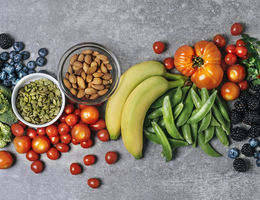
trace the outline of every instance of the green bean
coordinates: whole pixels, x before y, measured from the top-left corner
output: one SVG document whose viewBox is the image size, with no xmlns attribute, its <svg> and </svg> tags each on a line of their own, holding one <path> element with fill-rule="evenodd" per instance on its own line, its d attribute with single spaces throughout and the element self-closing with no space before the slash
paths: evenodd
<svg viewBox="0 0 260 200">
<path fill-rule="evenodd" d="M 211 119 L 210 126 L 218 126 L 219 128 L 220 125 L 218 121 L 217 121 L 213 115 L 212 115 Z"/>
<path fill-rule="evenodd" d="M 164 97 L 167 96 L 169 96 L 173 94 L 177 91 L 177 88 L 170 90 L 161 96 L 154 102 L 152 104 L 150 107 L 151 108 L 160 108 L 162 106 Z"/>
<path fill-rule="evenodd" d="M 186 86 L 182 88 L 182 97 L 181 102 L 183 102 L 186 97 L 187 94 L 190 88 L 190 86 Z"/>
<path fill-rule="evenodd" d="M 181 128 L 184 139 L 190 144 L 192 144 L 193 141 L 192 140 L 191 129 L 190 124 L 184 124 Z"/>
<path fill-rule="evenodd" d="M 168 133 L 174 138 L 179 139 L 183 139 L 175 125 L 175 124 L 172 111 L 171 104 L 169 97 L 170 96 L 165 96 L 163 103 L 163 120 L 165 124 L 165 127 Z"/>
<path fill-rule="evenodd" d="M 212 127 L 207 128 L 204 133 L 205 135 L 205 143 L 207 143 L 214 137 L 215 129 L 215 128 L 211 126 Z"/>
<path fill-rule="evenodd" d="M 207 115 L 203 118 L 200 124 L 199 131 L 199 132 L 203 132 L 205 130 L 209 127 L 211 121 L 212 115 L 211 111 L 209 111 Z"/>
<path fill-rule="evenodd" d="M 180 103 L 182 98 L 182 91 L 181 87 L 178 87 L 175 93 L 171 96 L 170 97 L 172 107 L 173 107 Z"/>
<path fill-rule="evenodd" d="M 161 144 L 159 143 L 161 142 L 157 135 L 146 130 L 144 130 L 144 136 L 149 140 L 157 144 Z"/>
<path fill-rule="evenodd" d="M 201 107 L 202 106 L 202 102 L 199 96 L 192 87 L 191 90 L 191 94 L 192 100 L 194 104 L 197 109 Z"/>
<path fill-rule="evenodd" d="M 224 118 L 226 120 L 230 122 L 229 113 L 228 115 L 227 109 L 225 104 L 219 96 L 217 94 L 216 101 L 217 105 L 220 111 L 220 112 Z"/>
<path fill-rule="evenodd" d="M 159 137 L 161 145 L 162 145 L 163 149 L 163 154 L 166 158 L 166 161 L 170 161 L 172 158 L 172 151 L 171 146 L 164 132 L 163 131 L 156 122 L 151 122 L 154 130 L 157 136 Z"/>
<path fill-rule="evenodd" d="M 229 131 L 230 127 L 230 123 L 226 123 L 226 122 L 222 116 L 216 105 L 213 105 L 212 110 L 214 115 L 216 119 L 220 124 L 226 133 L 227 134 L 229 134 L 230 130 Z"/>
<path fill-rule="evenodd" d="M 163 119 L 159 121 L 158 124 L 161 128 L 165 128 L 165 124 Z"/>
<path fill-rule="evenodd" d="M 168 138 L 170 144 L 172 148 L 172 149 L 176 149 L 178 147 L 185 146 L 189 145 L 186 141 L 174 139 L 172 138 Z"/>
<path fill-rule="evenodd" d="M 197 145 L 198 130 L 198 123 L 192 123 L 191 125 L 190 123 L 192 134 L 192 138 L 194 139 L 193 146 L 194 147 L 198 146 Z"/>
<path fill-rule="evenodd" d="M 205 143 L 205 137 L 203 133 L 199 133 L 198 138 L 198 143 L 202 150 L 208 155 L 214 157 L 220 157 L 221 155 L 221 154 L 214 150 L 212 146 L 211 147 L 210 143 Z"/>
<path fill-rule="evenodd" d="M 229 142 L 228 138 L 226 134 L 222 128 L 223 127 L 215 127 L 216 131 L 216 135 L 220 142 L 225 146 L 229 146 Z"/>
</svg>

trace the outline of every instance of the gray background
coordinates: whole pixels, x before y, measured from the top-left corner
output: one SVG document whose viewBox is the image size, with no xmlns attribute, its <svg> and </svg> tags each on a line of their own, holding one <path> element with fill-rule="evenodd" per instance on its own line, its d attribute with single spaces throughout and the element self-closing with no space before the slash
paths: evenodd
<svg viewBox="0 0 260 200">
<path fill-rule="evenodd" d="M 36 57 L 38 48 L 46 46 L 49 50 L 47 70 L 57 72 L 57 65 L 61 56 L 68 48 L 77 43 L 87 41 L 96 42 L 104 45 L 116 54 L 124 71 L 132 65 L 139 62 L 152 59 L 161 60 L 166 57 L 173 56 L 177 47 L 183 44 L 191 44 L 202 39 L 211 39 L 216 33 L 225 34 L 233 43 L 238 37 L 231 38 L 229 33 L 231 24 L 238 21 L 246 24 L 246 32 L 260 39 L 260 28 L 259 17 L 260 2 L 256 0 L 248 1 L 224 1 L 220 0 L 210 1 L 130 1 L 112 1 L 100 0 L 82 1 L 70 0 L 66 1 L 58 0 L 41 1 L 31 0 L 26 1 L 0 0 L 0 32 L 9 32 L 18 40 L 26 42 L 26 49 L 32 52 L 32 57 Z M 86 150 L 74 145 L 70 152 L 64 155 L 57 161 L 49 161 L 44 154 L 42 158 L 46 164 L 46 169 L 42 174 L 36 175 L 30 170 L 30 162 L 26 160 L 25 155 L 16 155 L 17 161 L 12 168 L 0 171 L 0 200 L 6 200 L 21 199 L 25 200 L 38 199 L 116 199 L 129 200 L 136 199 L 140 200 L 147 199 L 151 200 L 164 199 L 260 199 L 259 183 L 259 171 L 252 158 L 250 169 L 247 173 L 241 174 L 236 173 L 232 167 L 232 160 L 226 157 L 226 150 L 218 141 L 214 141 L 215 147 L 225 156 L 220 158 L 212 158 L 205 155 L 199 148 L 195 149 L 191 147 L 178 149 L 173 161 L 166 163 L 161 156 L 161 146 L 148 142 L 142 160 L 136 160 L 126 152 L 121 140 L 106 143 L 96 142 L 94 147 Z M 95 165 L 84 168 L 84 173 L 73 177 L 69 172 L 70 162 L 82 162 L 83 155 L 95 153 L 99 159 Z M 119 163 L 109 167 L 104 160 L 104 155 L 109 150 L 115 150 L 121 153 Z M 167 51 L 159 56 L 153 53 L 152 45 L 155 40 L 167 41 L 168 46 Z M 99 189 L 95 190 L 89 188 L 85 182 L 91 177 L 101 177 L 103 184 Z M 5 149 L 15 152 L 12 144 Z"/>
</svg>

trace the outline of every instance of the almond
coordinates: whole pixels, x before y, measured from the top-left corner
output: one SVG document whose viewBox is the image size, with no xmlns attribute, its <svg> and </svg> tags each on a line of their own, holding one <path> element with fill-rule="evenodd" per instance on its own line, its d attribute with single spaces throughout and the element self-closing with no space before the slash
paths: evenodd
<svg viewBox="0 0 260 200">
<path fill-rule="evenodd" d="M 79 62 L 83 62 L 84 60 L 84 56 L 85 58 L 84 54 L 81 53 L 78 57 L 78 59 L 77 59 Z"/>
<path fill-rule="evenodd" d="M 71 58 L 70 61 L 70 63 L 72 66 L 77 59 L 78 57 L 78 54 L 74 54 Z"/>
<path fill-rule="evenodd" d="M 98 65 L 97 62 L 93 61 L 92 63 L 91 61 L 90 67 L 96 67 L 96 69 Z"/>
<path fill-rule="evenodd" d="M 90 64 L 92 62 L 92 58 L 91 55 L 86 55 L 84 59 L 84 61 L 88 64 Z"/>
<path fill-rule="evenodd" d="M 104 74 L 101 72 L 97 72 L 93 73 L 93 75 L 95 78 L 99 78 L 103 76 Z"/>
<path fill-rule="evenodd" d="M 77 94 L 77 90 L 73 88 L 71 88 L 70 91 L 74 96 Z"/>
<path fill-rule="evenodd" d="M 92 84 L 91 87 L 97 90 L 103 90 L 104 89 L 104 85 L 96 84 Z"/>
<path fill-rule="evenodd" d="M 101 70 L 104 74 L 108 72 L 108 71 L 105 65 L 102 63 L 101 68 L 100 66 Z"/>
<path fill-rule="evenodd" d="M 78 87 L 76 83 L 73 83 L 72 86 L 74 89 L 77 89 Z"/>
<path fill-rule="evenodd" d="M 82 89 L 81 89 L 78 91 L 77 98 L 81 98 L 85 96 L 85 91 Z"/>
<path fill-rule="evenodd" d="M 71 64 L 68 68 L 68 73 L 72 74 L 73 72 Z"/>
<path fill-rule="evenodd" d="M 84 51 L 83 49 L 82 54 L 92 54 L 93 51 L 89 49 L 85 50 Z"/>
<path fill-rule="evenodd" d="M 103 95 L 107 93 L 108 89 L 106 89 L 98 91 L 98 95 L 102 96 Z"/>
<path fill-rule="evenodd" d="M 96 94 L 96 90 L 93 88 L 86 88 L 85 90 L 85 94 L 92 95 L 92 94 Z"/>
<path fill-rule="evenodd" d="M 97 58 L 103 61 L 104 61 L 108 60 L 107 56 L 100 54 L 99 54 L 95 57 Z"/>
<path fill-rule="evenodd" d="M 69 77 L 69 81 L 72 83 L 76 83 L 76 76 L 72 74 L 70 74 Z"/>
<path fill-rule="evenodd" d="M 86 73 L 89 67 L 89 65 L 88 64 L 84 62 L 83 65 L 83 69 L 85 73 Z"/>
<path fill-rule="evenodd" d="M 92 100 L 99 98 L 98 97 L 100 96 L 97 94 L 93 94 L 88 98 Z"/>
<path fill-rule="evenodd" d="M 99 54 L 99 52 L 97 51 L 95 51 L 91 54 L 94 56 L 100 55 Z"/>
<path fill-rule="evenodd" d="M 83 66 L 83 64 L 81 62 L 77 61 L 76 60 L 73 64 L 73 68 L 74 66 L 77 67 L 82 68 Z"/>
<path fill-rule="evenodd" d="M 92 82 L 92 84 L 99 84 L 97 85 L 102 84 L 102 82 L 101 78 L 94 78 Z"/>
<path fill-rule="evenodd" d="M 92 81 L 93 77 L 93 76 L 89 74 L 86 76 L 86 80 L 88 83 Z"/>
<path fill-rule="evenodd" d="M 113 70 L 112 69 L 112 65 L 111 64 L 107 64 L 106 66 L 109 71 Z"/>
<path fill-rule="evenodd" d="M 67 71 L 65 75 L 66 79 L 70 78 L 69 77 L 69 73 Z"/>
<path fill-rule="evenodd" d="M 105 80 L 109 80 L 112 79 L 112 75 L 108 73 L 105 74 L 101 77 Z"/>
<path fill-rule="evenodd" d="M 86 86 L 85 82 L 81 76 L 77 76 L 77 82 L 78 86 L 82 89 L 85 89 L 86 87 Z"/>
<path fill-rule="evenodd" d="M 82 80 L 86 80 L 86 74 L 83 70 L 81 73 L 81 77 L 84 79 Z"/>
<path fill-rule="evenodd" d="M 63 82 L 66 87 L 66 88 L 70 89 L 71 88 L 71 84 L 69 80 L 65 78 L 64 77 Z"/>
</svg>

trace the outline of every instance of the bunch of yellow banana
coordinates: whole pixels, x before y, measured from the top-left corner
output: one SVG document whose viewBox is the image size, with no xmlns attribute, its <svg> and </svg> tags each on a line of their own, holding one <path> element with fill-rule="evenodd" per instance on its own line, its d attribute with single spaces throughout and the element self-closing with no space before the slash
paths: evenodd
<svg viewBox="0 0 260 200">
<path fill-rule="evenodd" d="M 176 74 L 168 73 L 160 62 L 154 61 L 147 61 L 135 65 L 128 69 L 121 77 L 119 85 L 116 91 L 108 100 L 106 108 L 105 117 L 106 125 L 112 140 L 117 140 L 121 133 L 123 142 L 127 150 L 137 159 L 142 157 L 143 141 L 143 125 L 146 114 L 151 104 L 159 97 L 165 93 L 168 89 L 184 85 L 185 79 L 182 75 Z M 170 82 L 165 79 L 176 80 Z"/>
</svg>

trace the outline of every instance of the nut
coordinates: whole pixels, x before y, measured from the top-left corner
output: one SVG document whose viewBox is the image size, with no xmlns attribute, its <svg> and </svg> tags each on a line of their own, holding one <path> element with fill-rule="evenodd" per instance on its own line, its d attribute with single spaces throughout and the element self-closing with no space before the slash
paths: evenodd
<svg viewBox="0 0 260 200">
<path fill-rule="evenodd" d="M 85 58 L 84 54 L 81 53 L 78 57 L 78 59 L 77 59 L 79 62 L 83 62 L 84 60 L 84 56 Z"/>
<path fill-rule="evenodd" d="M 65 78 L 64 77 L 63 82 L 66 87 L 66 88 L 70 89 L 71 88 L 71 84 L 69 80 Z"/>
<path fill-rule="evenodd" d="M 90 66 L 92 67 L 96 67 L 96 69 L 98 65 L 97 62 L 93 61 L 94 62 L 91 62 Z"/>
<path fill-rule="evenodd" d="M 104 61 L 108 60 L 107 56 L 100 54 L 99 54 L 95 57 L 97 58 L 103 61 Z"/>
<path fill-rule="evenodd" d="M 109 64 L 109 60 L 104 60 L 103 63 L 105 64 Z"/>
<path fill-rule="evenodd" d="M 82 89 L 85 89 L 86 87 L 85 81 L 84 80 L 81 76 L 77 76 L 77 82 L 78 86 Z"/>
<path fill-rule="evenodd" d="M 112 69 L 112 65 L 111 64 L 107 64 L 106 66 L 109 71 L 113 70 Z"/>
<path fill-rule="evenodd" d="M 92 74 L 97 70 L 97 66 L 91 66 L 91 68 L 90 66 L 86 72 L 88 74 Z"/>
<path fill-rule="evenodd" d="M 72 86 L 74 89 L 77 89 L 78 87 L 76 83 L 73 83 Z"/>
<path fill-rule="evenodd" d="M 76 83 L 76 76 L 72 74 L 70 74 L 69 77 L 69 81 L 72 83 Z"/>
<path fill-rule="evenodd" d="M 103 89 L 105 90 L 98 91 L 98 94 L 101 96 L 107 93 L 108 89 Z"/>
<path fill-rule="evenodd" d="M 94 59 L 94 60 L 97 64 L 99 67 L 101 63 L 101 60 L 97 58 Z"/>
<path fill-rule="evenodd" d="M 89 74 L 86 76 L 86 80 L 88 83 L 92 81 L 93 77 L 93 76 Z"/>
<path fill-rule="evenodd" d="M 103 80 L 102 84 L 103 82 L 103 85 L 109 85 L 110 84 L 108 80 Z"/>
<path fill-rule="evenodd" d="M 105 74 L 101 77 L 105 80 L 109 80 L 112 79 L 112 75 L 108 73 Z"/>
<path fill-rule="evenodd" d="M 88 88 L 91 88 L 92 86 L 92 82 L 89 82 L 88 84 Z"/>
<path fill-rule="evenodd" d="M 70 63 L 72 66 L 77 59 L 78 57 L 78 54 L 74 54 L 71 58 L 70 61 Z"/>
<path fill-rule="evenodd" d="M 69 74 L 70 73 L 66 72 L 65 77 L 67 80 L 69 78 Z"/>
<path fill-rule="evenodd" d="M 87 50 L 83 50 L 82 53 L 83 54 L 92 54 L 93 51 L 88 49 Z"/>
<path fill-rule="evenodd" d="M 102 84 L 102 82 L 101 78 L 94 78 L 92 82 L 92 84 L 98 84 L 96 85 Z"/>
<path fill-rule="evenodd" d="M 104 74 L 100 72 L 97 72 L 93 73 L 93 75 L 95 78 L 99 78 L 103 76 Z"/>
<path fill-rule="evenodd" d="M 77 90 L 73 88 L 71 88 L 70 91 L 73 95 L 76 95 L 77 94 Z"/>
<path fill-rule="evenodd" d="M 81 75 L 81 72 L 84 70 L 82 69 L 77 69 L 79 70 L 75 70 L 74 73 L 76 75 Z"/>
<path fill-rule="evenodd" d="M 99 95 L 98 94 L 94 94 L 90 96 L 89 99 L 93 100 L 99 97 Z"/>
<path fill-rule="evenodd" d="M 68 68 L 68 73 L 72 74 L 73 72 L 71 64 Z"/>
<path fill-rule="evenodd" d="M 94 56 L 100 55 L 99 54 L 99 52 L 97 51 L 95 51 L 91 54 Z"/>
<path fill-rule="evenodd" d="M 92 60 L 91 54 L 90 56 L 89 54 L 85 56 L 84 61 L 88 64 L 89 64 L 93 61 Z"/>
<path fill-rule="evenodd" d="M 86 80 L 86 74 L 83 70 L 81 73 L 81 77 L 84 79 L 82 80 Z"/>
<path fill-rule="evenodd" d="M 75 66 L 81 68 L 83 67 L 82 63 L 78 61 L 75 61 L 73 64 L 73 68 Z"/>
<path fill-rule="evenodd" d="M 105 65 L 102 63 L 101 68 L 101 70 L 103 73 L 107 73 L 108 71 Z"/>
<path fill-rule="evenodd" d="M 85 96 L 85 91 L 82 89 L 81 89 L 78 91 L 77 98 L 81 98 Z"/>
<path fill-rule="evenodd" d="M 104 85 L 98 84 L 92 84 L 92 86 L 91 87 L 97 90 L 103 90 L 104 89 Z"/>
<path fill-rule="evenodd" d="M 105 87 L 106 89 L 110 88 L 110 85 L 106 85 Z"/>
<path fill-rule="evenodd" d="M 79 71 L 77 70 L 81 69 L 81 67 L 74 65 L 73 64 L 72 69 L 75 71 Z M 78 61 L 77 60 L 77 62 L 78 62 Z"/>
<path fill-rule="evenodd" d="M 83 69 L 85 73 L 86 73 L 89 67 L 89 65 L 88 64 L 84 62 L 83 65 Z"/>
<path fill-rule="evenodd" d="M 92 94 L 96 94 L 96 90 L 93 88 L 86 88 L 85 90 L 85 94 L 92 95 Z"/>
</svg>

